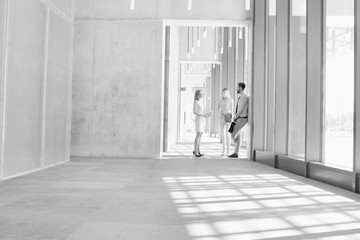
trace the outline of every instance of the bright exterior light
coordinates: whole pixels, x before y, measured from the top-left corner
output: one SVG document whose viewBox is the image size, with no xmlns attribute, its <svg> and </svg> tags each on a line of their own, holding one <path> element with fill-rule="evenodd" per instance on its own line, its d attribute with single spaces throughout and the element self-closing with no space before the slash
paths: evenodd
<svg viewBox="0 0 360 240">
<path fill-rule="evenodd" d="M 249 11 L 250 9 L 250 0 L 246 0 L 245 5 L 245 10 Z"/>
<path fill-rule="evenodd" d="M 217 56 L 217 30 L 215 27 L 214 32 L 214 36 L 215 34 L 214 41 L 214 57 L 216 60 Z"/>
<path fill-rule="evenodd" d="M 188 11 L 192 10 L 192 0 L 187 0 L 187 10 L 190 10 Z"/>
<path fill-rule="evenodd" d="M 229 28 L 229 48 L 233 47 L 232 46 L 232 28 Z"/>
<path fill-rule="evenodd" d="M 191 41 L 192 39 L 191 50 L 193 54 L 195 52 L 194 41 L 194 27 L 192 27 L 192 37 Z"/>
<path fill-rule="evenodd" d="M 130 10 L 134 10 L 135 6 L 135 0 L 130 0 Z"/>
<path fill-rule="evenodd" d="M 203 34 L 203 38 L 206 39 L 207 37 L 207 31 L 206 27 L 204 27 Z"/>
<path fill-rule="evenodd" d="M 200 44 L 200 27 L 197 27 L 197 45 L 199 48 Z"/>
<path fill-rule="evenodd" d="M 187 57 L 189 60 L 190 56 L 190 27 L 188 27 L 187 30 Z"/>
<path fill-rule="evenodd" d="M 224 32 L 225 30 L 226 29 L 222 28 L 221 35 L 221 46 L 220 53 L 223 54 L 224 39 Z"/>
</svg>

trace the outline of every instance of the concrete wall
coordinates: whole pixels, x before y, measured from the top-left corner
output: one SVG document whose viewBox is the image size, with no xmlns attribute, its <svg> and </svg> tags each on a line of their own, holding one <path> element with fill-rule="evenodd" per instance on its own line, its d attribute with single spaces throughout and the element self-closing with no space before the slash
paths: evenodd
<svg viewBox="0 0 360 240">
<path fill-rule="evenodd" d="M 169 95 L 168 108 L 169 106 L 168 115 L 168 147 L 170 148 L 176 144 L 177 138 L 177 132 L 178 114 L 177 110 L 179 101 L 178 102 L 179 94 L 179 36 L 179 27 L 174 26 L 170 28 L 171 33 L 170 36 L 170 45 L 169 68 Z"/>
<path fill-rule="evenodd" d="M 75 23 L 73 106 L 72 155 L 99 156 L 148 157 L 156 157 L 160 150 L 160 136 L 162 84 L 162 24 L 158 21 L 140 21 L 118 22 L 108 21 L 110 22 L 84 23 Z"/>
<path fill-rule="evenodd" d="M 7 53 L 0 56 L 4 56 L 4 64 L 0 64 L 6 71 L 2 80 L 3 87 L 1 97 L 2 123 L 1 179 L 6 179 L 21 174 L 55 165 L 69 160 L 69 148 L 70 100 L 68 96 L 71 84 L 72 28 L 72 12 L 73 0 L 62 1 L 58 6 L 59 1 L 19 0 L 2 1 L 0 6 L 7 2 L 7 27 L 1 29 L 8 29 L 5 37 Z M 67 13 L 61 11 L 62 5 L 70 6 Z"/>
<path fill-rule="evenodd" d="M 129 11 L 130 4 L 130 0 L 115 1 L 113 0 L 75 0 L 75 19 L 123 19 L 127 20 L 132 19 L 188 19 L 241 20 L 251 17 L 251 11 L 245 11 L 245 0 L 199 0 L 193 1 L 192 10 L 190 11 L 187 10 L 187 1 L 171 0 L 135 0 L 135 11 Z"/>
<path fill-rule="evenodd" d="M 245 0 L 203 0 L 193 1 L 193 11 L 187 11 L 186 1 L 168 0 L 135 0 L 135 10 L 129 11 L 130 1 L 96 0 L 75 0 L 74 66 L 72 99 L 73 103 L 72 116 L 71 154 L 78 156 L 159 157 L 162 148 L 163 94 L 164 36 L 162 19 L 171 19 L 243 20 L 249 18 L 250 11 L 245 11 Z"/>
</svg>

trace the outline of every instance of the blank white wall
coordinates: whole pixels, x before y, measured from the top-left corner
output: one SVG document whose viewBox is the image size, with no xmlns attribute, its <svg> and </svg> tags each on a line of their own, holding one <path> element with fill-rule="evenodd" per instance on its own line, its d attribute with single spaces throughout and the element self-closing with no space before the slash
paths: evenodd
<svg viewBox="0 0 360 240">
<path fill-rule="evenodd" d="M 8 33 L 5 37 L 8 54 L 4 54 L 6 62 L 6 73 L 1 81 L 4 87 L 1 97 L 3 105 L 2 113 L 4 117 L 1 126 L 3 133 L 1 154 L 2 172 L 1 179 L 10 178 L 25 173 L 58 164 L 69 160 L 69 154 L 66 154 L 66 148 L 70 144 L 66 137 L 68 127 L 69 111 L 67 94 L 69 90 L 68 86 L 71 82 L 71 76 L 72 37 L 73 21 L 71 17 L 73 10 L 73 1 L 53 2 L 34 0 L 8 0 L 8 13 L 7 17 L 8 25 Z M 69 3 L 68 13 L 61 12 L 64 2 Z M 0 6 L 4 6 L 5 0 L 1 0 Z M 2 35 L 0 30 L 0 40 Z"/>
</svg>

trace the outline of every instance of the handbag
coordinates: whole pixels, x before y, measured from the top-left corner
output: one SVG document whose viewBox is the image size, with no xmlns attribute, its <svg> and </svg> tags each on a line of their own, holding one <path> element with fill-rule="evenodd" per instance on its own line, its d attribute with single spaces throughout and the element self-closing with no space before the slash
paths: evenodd
<svg viewBox="0 0 360 240">
<path fill-rule="evenodd" d="M 236 122 L 231 122 L 228 132 L 231 133 L 232 133 L 236 124 Z"/>
<path fill-rule="evenodd" d="M 228 113 L 224 114 L 225 121 L 226 123 L 230 123 L 231 122 L 232 114 L 231 113 Z"/>
</svg>

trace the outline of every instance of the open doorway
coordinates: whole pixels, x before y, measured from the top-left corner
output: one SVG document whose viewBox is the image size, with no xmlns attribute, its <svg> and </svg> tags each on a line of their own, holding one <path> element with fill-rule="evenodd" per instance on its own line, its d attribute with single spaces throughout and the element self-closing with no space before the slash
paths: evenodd
<svg viewBox="0 0 360 240">
<path fill-rule="evenodd" d="M 207 112 L 211 111 L 215 114 L 206 120 L 206 124 L 201 143 L 202 152 L 208 157 L 215 158 L 221 157 L 222 149 L 222 141 L 220 131 L 220 115 L 218 111 L 218 105 L 223 88 L 228 88 L 236 106 L 237 97 L 236 88 L 238 82 L 245 82 L 247 86 L 246 93 L 249 97 L 251 90 L 251 60 L 248 52 L 250 40 L 249 28 L 248 24 L 230 22 L 212 21 L 192 22 L 191 27 L 180 22 L 168 21 L 164 29 L 165 37 L 165 62 L 164 81 L 165 85 L 164 106 L 163 157 L 185 157 L 192 156 L 195 134 L 195 116 L 193 112 L 194 95 L 196 90 L 200 90 L 204 92 L 203 104 Z M 239 158 L 249 158 L 251 151 L 251 136 L 249 124 L 241 132 L 241 146 L 239 154 Z M 233 145 L 230 151 L 232 153 Z"/>
</svg>

